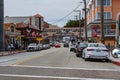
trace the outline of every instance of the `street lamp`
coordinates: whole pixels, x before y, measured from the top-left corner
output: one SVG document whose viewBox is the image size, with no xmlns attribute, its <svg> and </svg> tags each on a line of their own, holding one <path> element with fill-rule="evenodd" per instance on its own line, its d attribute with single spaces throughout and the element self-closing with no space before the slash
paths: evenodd
<svg viewBox="0 0 120 80">
<path fill-rule="evenodd" d="M 81 17 L 81 10 L 74 10 L 75 12 L 79 12 L 79 27 L 80 29 L 79 34 L 80 39 L 81 37 L 81 21 L 80 23 Z"/>
</svg>

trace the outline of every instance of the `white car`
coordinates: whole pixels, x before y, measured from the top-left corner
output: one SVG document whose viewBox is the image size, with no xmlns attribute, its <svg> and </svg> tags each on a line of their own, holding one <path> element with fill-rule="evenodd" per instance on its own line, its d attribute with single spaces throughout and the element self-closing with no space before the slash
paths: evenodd
<svg viewBox="0 0 120 80">
<path fill-rule="evenodd" d="M 27 48 L 27 51 L 37 51 L 38 49 L 38 45 L 35 43 L 30 43 Z"/>
<path fill-rule="evenodd" d="M 88 46 L 83 50 L 82 57 L 85 61 L 89 59 L 102 59 L 108 61 L 109 61 L 109 57 L 110 53 L 109 51 L 104 44 L 100 43 L 88 43 Z"/>
<path fill-rule="evenodd" d="M 112 56 L 115 58 L 120 58 L 120 48 L 116 48 L 112 50 Z"/>
</svg>

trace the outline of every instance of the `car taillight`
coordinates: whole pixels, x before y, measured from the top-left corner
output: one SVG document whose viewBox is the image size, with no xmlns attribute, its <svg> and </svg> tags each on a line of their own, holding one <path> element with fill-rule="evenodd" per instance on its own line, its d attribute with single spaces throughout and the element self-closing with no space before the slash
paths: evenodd
<svg viewBox="0 0 120 80">
<path fill-rule="evenodd" d="M 87 49 L 87 51 L 94 51 L 94 49 Z"/>
</svg>

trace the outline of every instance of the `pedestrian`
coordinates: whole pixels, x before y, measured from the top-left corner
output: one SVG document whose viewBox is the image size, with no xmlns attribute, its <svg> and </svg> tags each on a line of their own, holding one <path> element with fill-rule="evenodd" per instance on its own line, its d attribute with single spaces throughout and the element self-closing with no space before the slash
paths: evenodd
<svg viewBox="0 0 120 80">
<path fill-rule="evenodd" d="M 110 49 L 110 43 L 108 43 L 107 48 L 109 51 Z"/>
<path fill-rule="evenodd" d="M 11 46 L 12 45 L 8 44 L 8 51 L 11 51 Z"/>
<path fill-rule="evenodd" d="M 10 45 L 11 46 L 11 50 L 14 50 L 15 48 L 12 42 Z"/>
</svg>

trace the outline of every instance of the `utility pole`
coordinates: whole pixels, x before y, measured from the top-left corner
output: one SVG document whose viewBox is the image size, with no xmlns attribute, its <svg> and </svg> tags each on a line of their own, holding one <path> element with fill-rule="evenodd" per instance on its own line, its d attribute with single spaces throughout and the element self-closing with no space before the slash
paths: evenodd
<svg viewBox="0 0 120 80">
<path fill-rule="evenodd" d="M 84 0 L 84 5 L 85 17 L 84 28 L 85 26 L 85 40 L 88 41 L 87 36 L 87 11 L 86 4 L 86 0 Z"/>
<path fill-rule="evenodd" d="M 5 47 L 4 49 L 4 0 L 0 0 L 0 51 L 4 51 Z"/>
<path fill-rule="evenodd" d="M 101 41 L 104 45 L 104 7 L 103 0 L 99 0 L 101 1 Z"/>
</svg>

